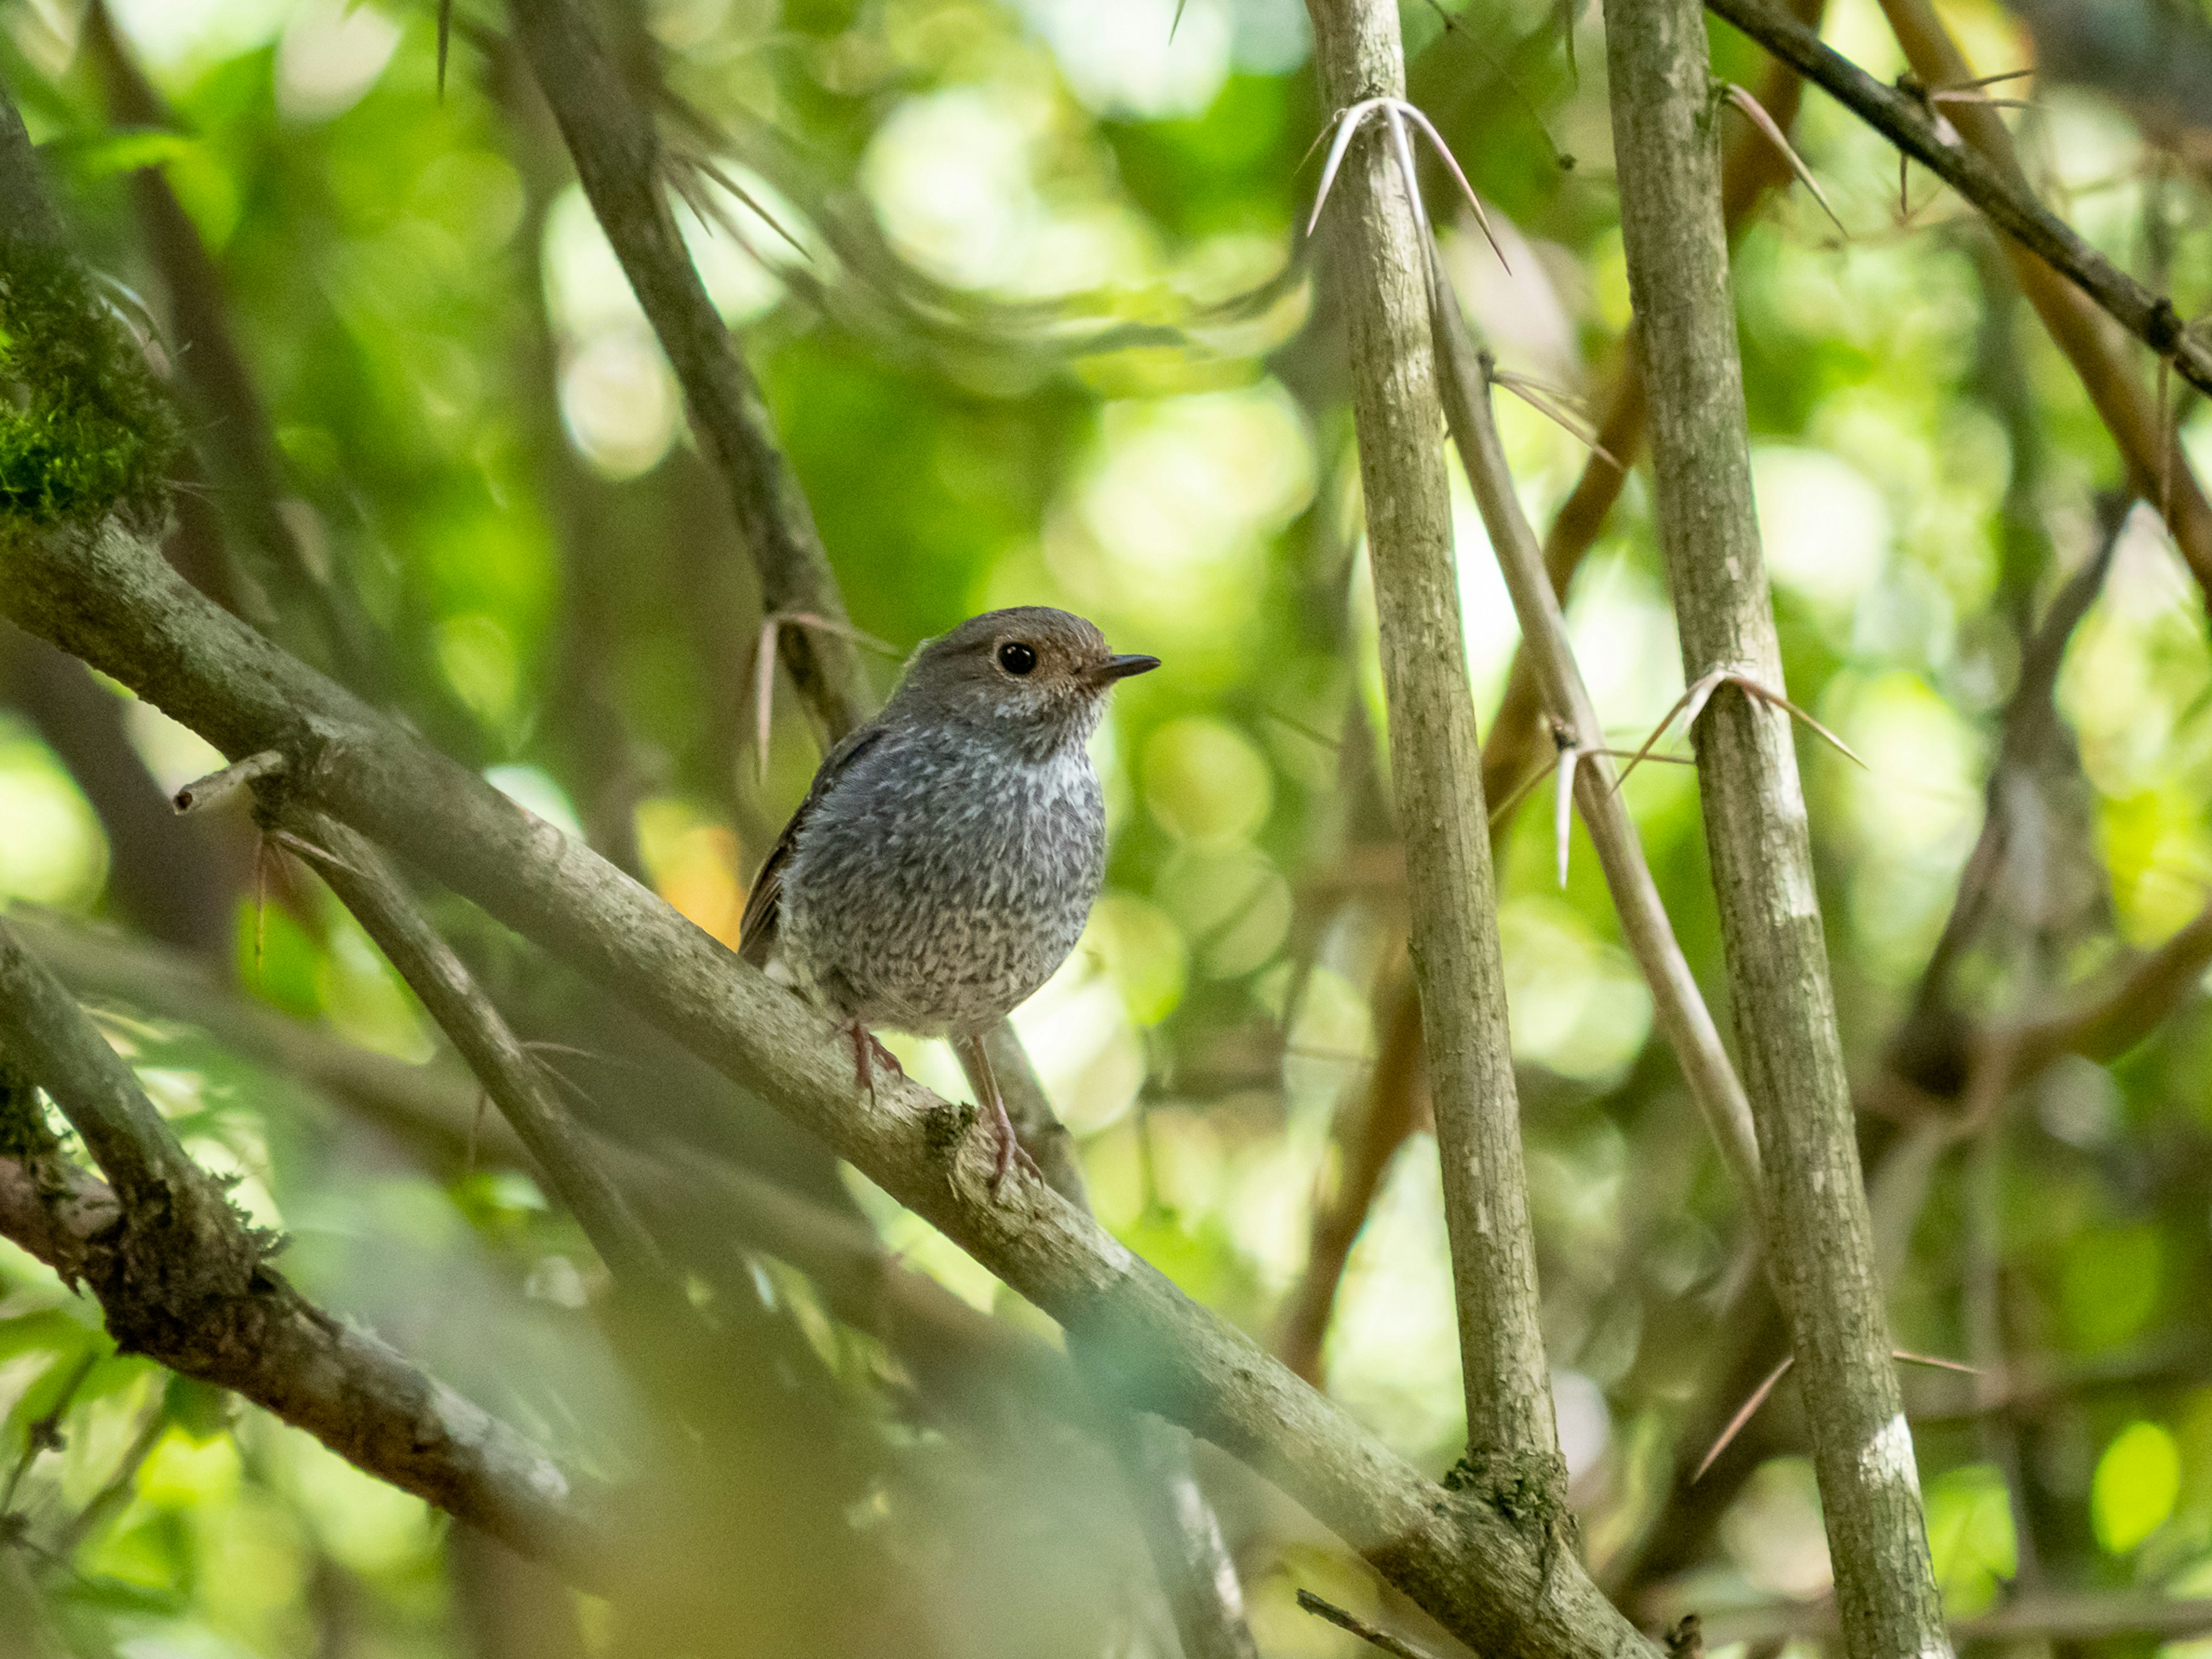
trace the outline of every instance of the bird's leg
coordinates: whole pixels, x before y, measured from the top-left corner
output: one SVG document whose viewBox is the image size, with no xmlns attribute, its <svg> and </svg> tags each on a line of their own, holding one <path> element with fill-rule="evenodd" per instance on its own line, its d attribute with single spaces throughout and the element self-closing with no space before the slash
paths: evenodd
<svg viewBox="0 0 2212 1659">
<path fill-rule="evenodd" d="M 1006 1107 L 981 1034 L 957 1039 L 969 1066 L 971 1080 L 975 1085 L 979 1108 L 994 1120 L 1000 1140 L 989 1191 L 997 1197 L 1017 1158 L 1033 1174 L 1041 1174 L 1033 1158 L 1021 1143 Z"/>
<path fill-rule="evenodd" d="M 854 1047 L 856 1087 L 868 1096 L 872 1105 L 875 1099 L 874 1077 L 872 1059 L 874 1040 L 864 1024 L 856 1018 L 849 1024 L 848 1036 Z"/>
<path fill-rule="evenodd" d="M 861 1020 L 856 1018 L 849 1024 L 848 1033 L 854 1051 L 856 1086 L 868 1095 L 872 1105 L 875 1103 L 875 1066 L 879 1063 L 888 1066 L 894 1076 L 904 1078 L 905 1074 L 896 1057 L 878 1040 Z"/>
</svg>

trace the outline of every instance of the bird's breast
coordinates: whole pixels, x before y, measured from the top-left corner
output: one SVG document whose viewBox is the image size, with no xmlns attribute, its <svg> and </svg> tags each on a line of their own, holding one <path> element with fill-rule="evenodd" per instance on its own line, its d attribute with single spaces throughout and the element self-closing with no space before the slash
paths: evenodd
<svg viewBox="0 0 2212 1659">
<path fill-rule="evenodd" d="M 972 1027 L 995 1019 L 1035 992 L 1074 948 L 1103 875 L 1105 844 L 1103 798 L 1087 757 L 1079 748 L 1037 762 L 994 757 L 969 745 L 927 744 L 905 753 L 871 751 L 864 775 L 841 781 L 804 828 L 785 882 L 787 939 L 803 975 L 851 987 L 852 1012 L 880 1023 L 923 1031 Z"/>
</svg>

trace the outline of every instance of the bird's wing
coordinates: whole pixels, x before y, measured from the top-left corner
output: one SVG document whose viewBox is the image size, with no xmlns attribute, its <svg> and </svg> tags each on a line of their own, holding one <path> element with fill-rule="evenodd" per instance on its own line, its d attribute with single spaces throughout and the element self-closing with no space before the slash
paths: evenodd
<svg viewBox="0 0 2212 1659">
<path fill-rule="evenodd" d="M 789 820 L 754 880 L 740 922 L 740 956 L 757 967 L 765 968 L 776 936 L 783 873 L 803 823 L 848 765 L 884 735 L 884 726 L 872 723 L 854 731 L 832 749 L 817 769 L 805 799 Z"/>
</svg>

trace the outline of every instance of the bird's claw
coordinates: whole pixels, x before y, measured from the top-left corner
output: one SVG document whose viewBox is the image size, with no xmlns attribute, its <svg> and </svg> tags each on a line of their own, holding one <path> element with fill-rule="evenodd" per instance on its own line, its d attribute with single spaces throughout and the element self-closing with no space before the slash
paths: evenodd
<svg viewBox="0 0 2212 1659">
<path fill-rule="evenodd" d="M 1031 1176 L 1042 1180 L 1041 1167 L 1020 1140 L 1014 1126 L 1001 1101 L 993 1101 L 996 1130 L 1000 1138 L 989 1191 L 994 1200 L 1000 1196 L 1004 1184 L 1018 1162 Z"/>
<path fill-rule="evenodd" d="M 872 1106 L 876 1099 L 875 1067 L 878 1062 L 888 1066 L 893 1076 L 903 1079 L 906 1075 L 896 1055 L 887 1049 L 861 1022 L 854 1021 L 848 1028 L 848 1036 L 854 1051 L 856 1087 L 867 1095 Z"/>
</svg>

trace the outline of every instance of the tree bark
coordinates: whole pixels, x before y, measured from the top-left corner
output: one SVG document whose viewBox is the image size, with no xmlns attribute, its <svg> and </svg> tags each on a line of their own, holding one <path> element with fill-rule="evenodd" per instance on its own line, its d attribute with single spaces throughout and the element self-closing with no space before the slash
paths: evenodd
<svg viewBox="0 0 2212 1659">
<path fill-rule="evenodd" d="M 1346 155 L 1333 214 L 1333 270 L 1345 313 L 1371 572 L 1378 613 L 1397 821 L 1406 852 L 1411 939 L 1451 1247 L 1468 1421 L 1468 1468 L 1479 1490 L 1516 1492 L 1551 1525 L 1563 1521 L 1565 1483 L 1538 1317 L 1535 1264 L 1521 1146 L 1478 737 L 1466 664 L 1436 374 L 1428 329 L 1428 235 L 1381 119 L 1370 118 Z M 1372 100 L 1404 98 L 1404 65 L 1395 0 L 1311 0 L 1316 62 L 1328 105 L 1342 112 Z"/>
<path fill-rule="evenodd" d="M 1723 685 L 1708 704 L 1697 731 L 1700 787 L 1739 1042 L 1765 1168 L 1768 1259 L 1790 1332 L 1808 1413 L 1847 1650 L 1856 1659 L 1912 1659 L 1950 1651 L 1929 1559 L 1912 1443 L 1893 1371 L 1814 886 L 1804 803 L 1787 717 L 1735 686 Z M 1660 539 L 1672 584 L 1686 679 L 1723 667 L 1779 691 L 1782 667 L 1756 527 L 1712 125 L 1721 107 L 1709 75 L 1703 11 L 1697 0 L 1608 0 L 1607 51 L 1624 239 L 1650 405 Z"/>
</svg>

